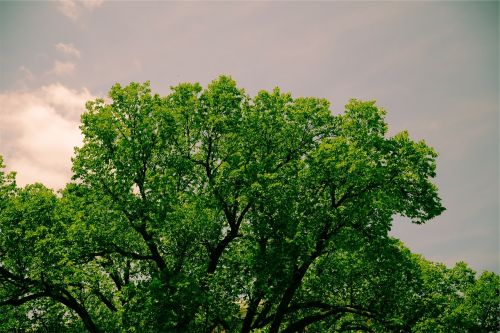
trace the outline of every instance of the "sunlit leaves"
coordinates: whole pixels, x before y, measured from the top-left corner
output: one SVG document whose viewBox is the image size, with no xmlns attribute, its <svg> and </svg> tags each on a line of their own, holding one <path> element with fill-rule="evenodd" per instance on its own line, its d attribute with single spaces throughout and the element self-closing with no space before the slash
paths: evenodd
<svg viewBox="0 0 500 333">
<path fill-rule="evenodd" d="M 413 142 L 405 131 L 389 138 L 384 111 L 373 102 L 350 100 L 342 114 L 333 115 L 328 101 L 317 98 L 294 98 L 278 89 L 262 91 L 252 98 L 229 77 L 223 75 L 204 88 L 198 84 L 185 83 L 172 87 L 167 97 L 152 93 L 149 83 L 112 86 L 108 99 L 89 101 L 82 119 L 83 146 L 76 149 L 73 161 L 73 182 L 57 194 L 39 184 L 16 189 L 14 175 L 0 171 L 0 306 L 6 305 L 8 316 L 31 321 L 31 327 L 69 317 L 59 329 L 115 332 L 298 331 L 341 331 L 359 329 L 378 331 L 445 331 L 450 327 L 485 327 L 494 323 L 484 308 L 471 306 L 475 301 L 493 297 L 492 282 L 496 275 L 477 278 L 465 265 L 450 270 L 412 255 L 401 243 L 388 237 L 394 214 L 410 217 L 415 223 L 423 223 L 444 211 L 434 183 L 436 153 L 423 142 Z M 29 318 L 29 307 L 41 311 L 40 319 Z M 6 327 L 22 329 L 9 321 Z M 485 301 L 488 309 L 498 303 Z M 465 304 L 474 310 L 465 311 Z"/>
</svg>

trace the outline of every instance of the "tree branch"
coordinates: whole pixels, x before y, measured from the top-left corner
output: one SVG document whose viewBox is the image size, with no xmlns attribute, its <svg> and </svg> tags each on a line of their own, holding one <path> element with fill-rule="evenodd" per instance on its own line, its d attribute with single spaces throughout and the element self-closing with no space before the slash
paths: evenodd
<svg viewBox="0 0 500 333">
<path fill-rule="evenodd" d="M 7 299 L 5 300 L 0 301 L 0 306 L 10 305 L 15 306 L 19 306 L 27 302 L 44 297 L 46 297 L 50 296 L 49 293 L 45 292 L 40 292 L 31 294 L 27 295 L 24 295 L 20 297 Z"/>
</svg>

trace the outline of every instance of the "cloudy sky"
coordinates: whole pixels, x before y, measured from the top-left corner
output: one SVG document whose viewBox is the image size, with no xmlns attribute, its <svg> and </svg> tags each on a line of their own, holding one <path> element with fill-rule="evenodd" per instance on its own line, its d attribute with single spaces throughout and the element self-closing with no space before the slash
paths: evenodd
<svg viewBox="0 0 500 333">
<path fill-rule="evenodd" d="M 389 112 L 387 118 L 392 134 L 407 128 L 414 139 L 424 139 L 439 152 L 437 183 L 447 211 L 426 225 L 418 226 L 397 219 L 392 233 L 403 240 L 411 249 L 433 260 L 451 265 L 460 260 L 468 262 L 474 269 L 499 271 L 499 61 L 499 2 L 168 2 L 105 2 L 98 0 L 79 2 L 68 0 L 56 2 L 0 2 L 0 153 L 4 156 L 8 169 L 17 170 L 19 185 L 39 181 L 58 189 L 70 178 L 70 158 L 74 147 L 82 142 L 78 127 L 84 102 L 97 96 L 105 96 L 112 84 L 151 81 L 153 89 L 160 94 L 167 94 L 170 86 L 183 82 L 199 82 L 205 85 L 221 74 L 229 74 L 250 94 L 277 86 L 295 96 L 325 97 L 331 101 L 333 112 L 341 112 L 349 98 L 374 99 Z"/>
</svg>

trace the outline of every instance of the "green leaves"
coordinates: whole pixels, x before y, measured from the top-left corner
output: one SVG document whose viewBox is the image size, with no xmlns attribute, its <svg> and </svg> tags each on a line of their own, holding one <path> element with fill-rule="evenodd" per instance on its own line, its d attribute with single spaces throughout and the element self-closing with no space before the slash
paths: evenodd
<svg viewBox="0 0 500 333">
<path fill-rule="evenodd" d="M 199 84 L 184 83 L 174 87 L 166 97 L 152 93 L 149 83 L 112 86 L 108 99 L 89 101 L 82 119 L 83 146 L 77 149 L 73 163 L 74 181 L 57 195 L 39 184 L 16 189 L 14 174 L 0 173 L 0 307 L 7 307 L 8 315 L 31 323 L 27 326 L 15 326 L 10 319 L 8 329 L 32 327 L 61 319 L 67 308 L 71 316 L 58 330 L 191 332 L 224 331 L 340 331 L 359 329 L 382 331 L 441 329 L 466 325 L 459 319 L 467 303 L 492 295 L 490 277 L 479 283 L 469 269 L 461 265 L 451 271 L 413 256 L 402 244 L 388 236 L 394 214 L 409 216 L 415 223 L 423 223 L 444 211 L 434 184 L 436 152 L 423 142 L 413 142 L 406 132 L 388 138 L 385 111 L 372 102 L 351 100 L 342 115 L 333 116 L 327 100 L 316 98 L 295 98 L 277 88 L 251 97 L 229 77 L 221 76 L 203 89 Z M 466 324 L 481 327 L 493 321 L 477 306 Z M 454 300 L 444 320 L 439 315 L 451 295 Z M 30 320 L 28 312 L 34 307 L 45 315 Z"/>
</svg>

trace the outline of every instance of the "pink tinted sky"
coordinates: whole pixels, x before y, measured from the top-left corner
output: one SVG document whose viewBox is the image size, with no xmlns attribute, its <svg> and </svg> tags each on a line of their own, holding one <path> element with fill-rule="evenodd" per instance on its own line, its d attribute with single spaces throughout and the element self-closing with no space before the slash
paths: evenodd
<svg viewBox="0 0 500 333">
<path fill-rule="evenodd" d="M 451 265 L 460 260 L 468 262 L 474 269 L 499 271 L 499 103 L 498 99 L 499 55 L 499 3 L 495 2 L 106 2 L 99 0 L 77 2 L 68 0 L 53 2 L 0 2 L 0 150 L 9 168 L 18 171 L 19 184 L 40 181 L 51 187 L 60 188 L 69 180 L 73 147 L 80 144 L 79 119 L 85 101 L 97 96 L 104 96 L 113 83 L 150 80 L 157 93 L 167 94 L 170 86 L 187 81 L 206 84 L 221 74 L 229 74 L 251 94 L 278 86 L 296 96 L 323 96 L 331 101 L 333 112 L 341 112 L 349 98 L 374 99 L 389 112 L 387 118 L 392 134 L 407 128 L 414 139 L 424 139 L 439 152 L 437 181 L 447 212 L 424 226 L 416 226 L 396 218 L 392 234 L 402 239 L 411 249 L 432 259 Z"/>
</svg>

